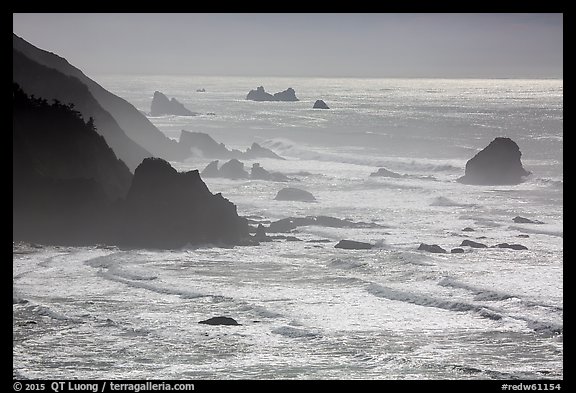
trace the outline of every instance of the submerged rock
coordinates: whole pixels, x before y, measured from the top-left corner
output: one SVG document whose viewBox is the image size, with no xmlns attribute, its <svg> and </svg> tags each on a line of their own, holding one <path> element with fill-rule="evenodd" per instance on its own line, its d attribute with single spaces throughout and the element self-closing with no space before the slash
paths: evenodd
<svg viewBox="0 0 576 393">
<path fill-rule="evenodd" d="M 200 324 L 217 325 L 242 325 L 232 318 L 223 316 L 219 316 L 217 317 L 213 317 L 206 320 L 201 321 L 197 322 Z"/>
<path fill-rule="evenodd" d="M 400 178 L 403 176 L 399 174 L 388 170 L 384 168 L 379 168 L 378 171 L 370 174 L 371 177 L 385 177 L 396 178 Z"/>
<path fill-rule="evenodd" d="M 519 216 L 517 216 L 513 218 L 513 221 L 516 223 L 520 223 L 537 224 L 544 224 L 544 222 L 537 220 L 533 220 Z"/>
<path fill-rule="evenodd" d="M 461 248 L 453 248 L 452 250 L 451 248 L 451 253 L 464 253 L 464 250 Z"/>
<path fill-rule="evenodd" d="M 466 163 L 465 175 L 456 180 L 464 184 L 487 185 L 501 185 L 508 184 L 512 185 L 521 183 L 530 173 L 523 168 L 521 161 L 521 153 L 517 144 L 509 138 L 501 137 L 496 137 L 488 146 L 478 153 Z"/>
<path fill-rule="evenodd" d="M 508 248 L 516 250 L 525 250 L 529 249 L 527 247 L 520 244 L 515 244 L 501 243 L 491 247 L 494 248 Z"/>
<path fill-rule="evenodd" d="M 313 202 L 317 200 L 310 192 L 296 188 L 288 187 L 280 190 L 274 199 L 277 200 L 290 201 L 294 201 Z"/>
<path fill-rule="evenodd" d="M 342 240 L 334 246 L 335 248 L 348 249 L 370 249 L 374 247 L 375 246 L 369 243 L 368 243 L 350 240 Z"/>
<path fill-rule="evenodd" d="M 292 217 L 286 218 L 270 223 L 268 230 L 269 232 L 280 233 L 287 233 L 300 226 L 319 226 L 337 228 L 383 228 L 383 226 L 375 223 L 359 222 L 355 222 L 345 219 L 340 219 L 329 216 L 308 216 L 306 217 Z"/>
</svg>

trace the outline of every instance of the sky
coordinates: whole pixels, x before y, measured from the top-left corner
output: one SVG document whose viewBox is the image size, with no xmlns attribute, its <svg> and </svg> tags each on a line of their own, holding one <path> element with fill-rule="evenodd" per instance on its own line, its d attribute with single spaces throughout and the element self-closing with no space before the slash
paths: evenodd
<svg viewBox="0 0 576 393">
<path fill-rule="evenodd" d="M 233 76 L 285 76 L 386 78 L 391 77 L 506 78 L 563 78 L 563 14 L 559 13 L 463 13 L 205 13 L 13 13 L 13 32 L 35 46 L 62 56 L 89 76 L 105 74 L 161 74 Z"/>
</svg>

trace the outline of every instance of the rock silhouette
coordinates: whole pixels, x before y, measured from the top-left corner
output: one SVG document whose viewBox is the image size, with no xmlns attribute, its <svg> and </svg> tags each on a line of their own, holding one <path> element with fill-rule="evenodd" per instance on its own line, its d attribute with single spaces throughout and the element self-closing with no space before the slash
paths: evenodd
<svg viewBox="0 0 576 393">
<path fill-rule="evenodd" d="M 322 100 L 316 100 L 316 101 L 313 106 L 313 109 L 330 109 L 326 103 Z"/>
<path fill-rule="evenodd" d="M 511 185 L 518 184 L 524 181 L 524 177 L 531 174 L 523 168 L 521 161 L 521 153 L 517 144 L 509 138 L 501 137 L 496 137 L 488 146 L 478 153 L 466 163 L 465 175 L 456 180 L 464 184 L 487 185 L 502 185 L 507 184 Z"/>
<path fill-rule="evenodd" d="M 144 158 L 151 156 L 151 153 L 146 150 L 129 138 L 113 117 L 100 104 L 94 97 L 86 86 L 77 78 L 68 76 L 52 68 L 45 66 L 30 59 L 17 50 L 13 48 L 13 81 L 19 85 L 27 94 L 46 99 L 50 102 L 55 99 L 63 103 L 74 103 L 74 110 L 78 111 L 85 119 L 93 118 L 94 125 L 97 133 L 103 136 L 107 143 L 114 151 L 118 158 L 122 159 L 132 172 Z"/>
<path fill-rule="evenodd" d="M 418 250 L 429 251 L 427 252 L 438 253 L 446 253 L 447 251 L 438 245 L 435 244 L 431 245 L 423 243 L 422 242 L 418 248 Z"/>
<path fill-rule="evenodd" d="M 148 158 L 136 169 L 132 183 L 126 199 L 126 228 L 123 242 L 128 245 L 161 248 L 176 248 L 191 244 L 239 244 L 249 237 L 247 221 L 237 215 L 236 206 L 219 194 L 212 194 L 202 180 L 197 170 L 185 172 L 178 172 L 165 160 L 157 158 Z"/>
<path fill-rule="evenodd" d="M 168 99 L 168 97 L 159 91 L 155 91 L 153 97 L 151 105 L 151 116 L 171 115 L 186 116 L 194 116 L 198 113 L 193 112 L 188 109 L 181 103 L 174 98 Z"/>
<path fill-rule="evenodd" d="M 292 201 L 313 202 L 317 200 L 310 192 L 296 188 L 291 187 L 287 187 L 280 190 L 274 199 L 277 200 L 288 201 Z"/>
<path fill-rule="evenodd" d="M 295 94 L 295 89 L 289 88 L 284 91 L 273 94 L 268 93 L 265 91 L 263 86 L 259 86 L 256 90 L 252 90 L 246 95 L 246 100 L 261 101 L 299 101 Z"/>
</svg>

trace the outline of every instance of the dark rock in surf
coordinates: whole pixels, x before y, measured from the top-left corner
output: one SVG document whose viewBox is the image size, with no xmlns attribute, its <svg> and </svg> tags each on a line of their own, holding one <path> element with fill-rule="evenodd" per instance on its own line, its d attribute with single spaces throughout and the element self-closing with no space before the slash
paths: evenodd
<svg viewBox="0 0 576 393">
<path fill-rule="evenodd" d="M 516 223 L 520 223 L 537 224 L 544 224 L 544 222 L 537 220 L 533 220 L 519 216 L 517 216 L 513 218 L 513 221 Z"/>
<path fill-rule="evenodd" d="M 311 202 L 315 202 L 316 199 L 310 192 L 296 188 L 288 187 L 280 190 L 274 199 L 284 201 L 294 201 Z"/>
<path fill-rule="evenodd" d="M 421 250 L 434 253 L 446 253 L 447 251 L 438 245 L 435 244 L 431 245 L 423 243 L 422 242 L 418 248 L 418 250 Z"/>
<path fill-rule="evenodd" d="M 363 242 L 348 240 L 342 240 L 334 246 L 335 248 L 348 249 L 370 249 L 374 247 L 372 244 Z"/>
<path fill-rule="evenodd" d="M 242 325 L 232 318 L 223 316 L 219 316 L 217 317 L 213 317 L 206 320 L 201 321 L 197 322 L 200 324 L 217 325 Z"/>
<path fill-rule="evenodd" d="M 464 184 L 487 185 L 503 185 L 507 184 L 511 185 L 518 184 L 524 181 L 524 177 L 531 174 L 523 168 L 521 161 L 521 153 L 517 144 L 509 138 L 501 137 L 496 137 L 488 146 L 478 153 L 466 163 L 465 175 L 456 180 Z"/>
<path fill-rule="evenodd" d="M 464 250 L 461 248 L 453 248 L 452 250 L 451 248 L 451 253 L 464 253 Z"/>
<path fill-rule="evenodd" d="M 290 180 L 288 177 L 280 173 L 273 172 L 269 172 L 262 167 L 261 167 L 259 163 L 254 163 L 251 169 L 250 175 L 251 179 L 262 180 L 274 181 L 281 182 L 286 182 Z"/>
<path fill-rule="evenodd" d="M 494 246 L 491 246 L 491 248 L 508 248 L 516 250 L 525 250 L 529 249 L 527 247 L 520 244 L 515 244 L 501 243 Z"/>
<path fill-rule="evenodd" d="M 270 149 L 263 147 L 256 143 L 253 143 L 250 148 L 245 151 L 242 156 L 244 159 L 265 158 L 272 158 L 281 160 L 285 160 L 284 158 L 278 155 Z"/>
<path fill-rule="evenodd" d="M 482 243 L 477 242 L 466 239 L 465 241 L 464 239 L 460 245 L 460 247 L 467 246 L 474 248 L 487 248 L 488 246 Z"/>
<path fill-rule="evenodd" d="M 399 174 L 388 170 L 384 168 L 379 168 L 378 171 L 370 174 L 371 177 L 385 177 L 396 178 L 400 178 L 403 176 Z"/>
<path fill-rule="evenodd" d="M 316 100 L 316 101 L 313 106 L 313 109 L 330 109 L 326 103 L 322 100 Z"/>
<path fill-rule="evenodd" d="M 259 224 L 257 228 L 254 236 L 254 240 L 261 242 L 271 242 L 273 239 L 266 234 L 265 227 L 261 224 Z"/>
<path fill-rule="evenodd" d="M 196 153 L 193 155 L 198 155 L 209 158 L 230 159 L 241 155 L 241 151 L 231 151 L 222 143 L 218 143 L 208 134 L 200 132 L 193 132 L 182 130 L 179 139 L 179 145 L 190 153 Z"/>
<path fill-rule="evenodd" d="M 233 159 L 223 164 L 219 170 L 219 176 L 231 179 L 246 179 L 250 177 L 249 173 L 244 170 L 244 164 L 237 159 Z"/>
<path fill-rule="evenodd" d="M 192 112 L 174 98 L 170 99 L 165 95 L 159 91 L 155 91 L 153 97 L 151 105 L 151 110 L 150 112 L 151 116 L 171 115 L 186 116 L 194 116 L 198 114 L 193 112 Z"/>
<path fill-rule="evenodd" d="M 461 230 L 464 232 L 470 232 L 475 231 L 474 229 L 470 227 L 467 227 Z"/>
<path fill-rule="evenodd" d="M 201 176 L 205 178 L 215 177 L 219 177 L 220 173 L 218 167 L 219 160 L 215 160 L 215 161 L 210 162 L 204 169 L 201 173 Z"/>
</svg>

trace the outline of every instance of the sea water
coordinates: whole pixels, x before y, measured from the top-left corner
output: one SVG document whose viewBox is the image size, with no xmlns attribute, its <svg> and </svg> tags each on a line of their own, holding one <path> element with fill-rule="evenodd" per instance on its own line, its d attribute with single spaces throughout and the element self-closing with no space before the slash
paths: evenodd
<svg viewBox="0 0 576 393">
<path fill-rule="evenodd" d="M 373 224 L 368 228 L 299 227 L 291 234 L 301 241 L 278 240 L 255 246 L 221 248 L 208 245 L 167 251 L 149 249 L 123 250 L 113 247 L 63 247 L 13 244 L 13 374 L 20 378 L 147 379 L 563 379 L 563 80 L 244 78 L 238 77 L 101 75 L 93 79 L 147 114 L 155 89 L 200 114 L 193 117 L 170 116 L 148 117 L 165 135 L 178 141 L 181 130 L 204 132 L 231 148 L 245 150 L 255 141 L 287 159 L 243 160 L 247 170 L 256 162 L 269 171 L 285 173 L 291 180 L 286 183 L 258 180 L 203 179 L 213 193 L 220 192 L 237 206 L 240 215 L 264 224 L 287 217 L 328 216 Z M 520 185 L 482 186 L 459 184 L 466 162 L 498 136 L 513 138 L 521 149 L 523 166 L 532 174 Z M 299 102 L 257 102 L 245 100 L 248 91 L 262 85 L 270 94 L 294 87 Z M 316 203 L 273 200 L 278 191 L 287 186 L 304 189 L 316 196 Z M 171 163 L 180 171 L 204 168 L 212 159 L 197 154 L 184 162 Z M 344 250 L 333 247 L 342 238 L 376 244 L 371 250 Z M 213 326 L 197 323 L 214 316 L 231 316 L 240 326 Z M 436 254 L 417 250 L 420 243 L 438 244 L 449 253 Z M 406 176 L 398 178 L 370 177 L 380 166 Z M 488 248 L 463 247 L 464 253 L 450 253 L 466 239 L 484 243 Z M 489 247 L 504 242 L 525 245 L 527 251 Z M 516 215 L 540 221 L 544 224 L 514 223 Z M 317 98 L 326 101 L 330 110 L 311 109 Z"/>
</svg>

